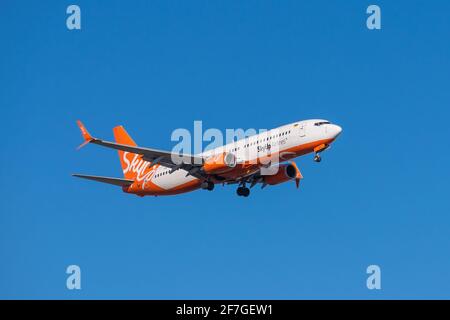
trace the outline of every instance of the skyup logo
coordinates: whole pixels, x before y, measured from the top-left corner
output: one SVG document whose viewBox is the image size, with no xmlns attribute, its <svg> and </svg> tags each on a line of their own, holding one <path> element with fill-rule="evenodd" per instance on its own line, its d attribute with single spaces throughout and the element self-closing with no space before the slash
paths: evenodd
<svg viewBox="0 0 450 320">
<path fill-rule="evenodd" d="M 124 175 L 130 172 L 135 174 L 135 180 L 138 181 L 149 180 L 153 177 L 154 173 L 154 167 L 149 168 L 150 164 L 151 163 L 140 158 L 141 155 L 135 154 L 131 162 L 128 158 L 129 152 L 123 152 L 123 161 L 126 166 L 123 170 Z"/>
</svg>

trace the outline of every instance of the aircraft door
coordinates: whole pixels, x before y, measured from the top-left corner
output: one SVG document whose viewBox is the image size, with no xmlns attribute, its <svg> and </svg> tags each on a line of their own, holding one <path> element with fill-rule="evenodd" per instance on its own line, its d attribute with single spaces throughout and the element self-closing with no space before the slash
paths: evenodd
<svg viewBox="0 0 450 320">
<path fill-rule="evenodd" d="M 300 137 L 304 137 L 306 134 L 306 127 L 305 129 L 306 125 L 307 124 L 301 124 L 299 125 Z"/>
</svg>

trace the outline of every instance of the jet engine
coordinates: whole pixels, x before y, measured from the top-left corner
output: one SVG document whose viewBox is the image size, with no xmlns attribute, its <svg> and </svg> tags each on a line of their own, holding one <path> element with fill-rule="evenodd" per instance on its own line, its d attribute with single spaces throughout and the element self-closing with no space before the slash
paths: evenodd
<svg viewBox="0 0 450 320">
<path fill-rule="evenodd" d="M 297 189 L 298 188 L 300 179 L 304 178 L 303 177 L 300 172 L 297 166 L 294 162 L 287 164 L 280 164 L 278 167 L 278 172 L 272 175 L 267 175 L 263 176 L 263 183 L 266 184 L 271 185 L 275 185 L 294 179 L 296 180 Z"/>
</svg>

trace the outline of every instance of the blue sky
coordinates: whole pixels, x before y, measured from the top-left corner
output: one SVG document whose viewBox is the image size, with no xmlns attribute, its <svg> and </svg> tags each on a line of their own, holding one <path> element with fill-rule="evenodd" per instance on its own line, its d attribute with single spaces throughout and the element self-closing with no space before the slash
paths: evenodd
<svg viewBox="0 0 450 320">
<path fill-rule="evenodd" d="M 368 1 L 76 1 L 82 12 L 82 31 L 68 31 L 65 24 L 68 1 L 2 1 L 0 5 L 0 90 L 2 150 L 0 160 L 0 298 L 288 298 L 450 298 L 450 211 L 448 191 L 450 78 L 449 1 L 375 1 L 382 9 L 382 30 L 369 32 L 365 24 Z M 236 197 L 234 187 L 218 187 L 213 192 L 199 191 L 174 197 L 140 198 L 122 193 L 119 188 L 71 178 L 73 172 L 121 177 L 119 161 L 115 152 L 91 145 L 77 152 L 75 148 L 83 141 L 74 121 L 81 118 L 93 134 L 112 140 L 112 127 L 122 123 L 140 145 L 171 150 L 170 135 L 175 128 L 192 128 L 194 120 L 202 120 L 204 128 L 270 128 L 298 120 L 320 117 L 342 125 L 344 132 L 318 165 L 309 155 L 296 161 L 305 178 L 299 191 L 293 182 L 252 192 L 249 198 Z M 72 263 L 82 267 L 82 291 L 67 291 L 65 268 Z M 381 266 L 382 290 L 373 291 L 366 289 L 366 267 L 372 263 Z"/>
</svg>

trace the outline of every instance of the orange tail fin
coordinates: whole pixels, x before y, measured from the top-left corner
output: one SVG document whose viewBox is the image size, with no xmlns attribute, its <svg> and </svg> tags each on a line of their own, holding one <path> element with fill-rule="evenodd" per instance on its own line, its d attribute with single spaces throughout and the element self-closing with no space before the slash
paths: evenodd
<svg viewBox="0 0 450 320">
<path fill-rule="evenodd" d="M 126 152 L 119 150 L 118 153 L 125 179 L 135 180 L 137 175 L 139 174 L 140 168 L 145 162 L 140 160 L 141 156 L 137 154 Z M 136 144 L 123 127 L 124 126 L 117 126 L 113 128 L 114 135 L 116 143 L 132 146 L 136 146 Z"/>
</svg>

